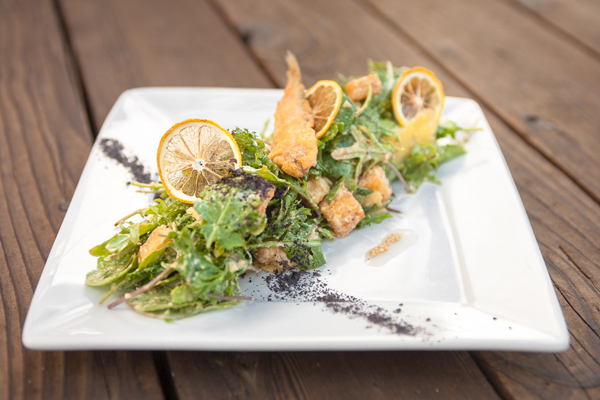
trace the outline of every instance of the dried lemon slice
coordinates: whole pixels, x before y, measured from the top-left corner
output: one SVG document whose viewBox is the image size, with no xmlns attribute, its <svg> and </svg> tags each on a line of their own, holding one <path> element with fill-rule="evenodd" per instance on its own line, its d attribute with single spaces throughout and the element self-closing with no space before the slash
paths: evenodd
<svg viewBox="0 0 600 400">
<path fill-rule="evenodd" d="M 330 80 L 321 80 L 314 85 L 305 93 L 305 97 L 311 106 L 314 119 L 314 128 L 317 139 L 321 138 L 327 131 L 333 122 L 341 106 L 342 98 L 342 90 L 337 82 Z"/>
<path fill-rule="evenodd" d="M 398 122 L 402 126 L 406 126 L 410 120 L 411 120 L 424 110 L 434 110 L 435 122 L 439 122 L 444 104 L 444 91 L 441 83 L 430 70 L 420 67 L 414 67 L 403 72 L 396 84 L 392 94 L 392 104 L 395 116 Z"/>
<path fill-rule="evenodd" d="M 197 200 L 205 187 L 218 181 L 229 174 L 231 170 L 239 168 L 241 161 L 240 151 L 234 139 L 228 132 L 212 121 L 199 119 L 189 119 L 175 125 L 164 134 L 159 145 L 157 157 L 158 168 L 161 180 L 166 190 L 170 196 L 182 202 L 191 203 Z"/>
</svg>

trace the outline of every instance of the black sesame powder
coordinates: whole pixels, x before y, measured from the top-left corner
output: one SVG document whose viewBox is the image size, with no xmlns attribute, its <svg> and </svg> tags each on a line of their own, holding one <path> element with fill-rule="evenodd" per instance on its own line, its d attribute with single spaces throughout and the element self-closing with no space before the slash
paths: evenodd
<svg viewBox="0 0 600 400">
<path fill-rule="evenodd" d="M 133 177 L 134 180 L 141 183 L 151 183 L 151 175 L 139 161 L 138 156 L 128 157 L 123 153 L 124 147 L 120 142 L 114 139 L 105 138 L 100 141 L 100 147 L 104 155 L 116 161 L 127 169 Z"/>
<path fill-rule="evenodd" d="M 393 334 L 414 336 L 422 330 L 401 320 L 396 316 L 402 311 L 398 308 L 392 313 L 376 305 L 370 304 L 364 300 L 332 289 L 322 279 L 321 271 L 317 270 L 310 271 L 302 270 L 295 270 L 265 275 L 263 279 L 271 293 L 268 297 L 268 301 L 278 300 L 283 301 L 296 301 L 321 303 L 325 304 L 324 310 L 336 314 L 342 314 L 351 319 L 362 319 L 369 324 L 367 328 L 376 326 Z"/>
<path fill-rule="evenodd" d="M 265 179 L 256 175 L 248 174 L 244 173 L 242 169 L 232 171 L 233 176 L 229 177 L 225 177 L 218 183 L 230 187 L 234 187 L 243 190 L 249 190 L 258 194 L 262 197 L 272 193 L 277 187 Z"/>
</svg>

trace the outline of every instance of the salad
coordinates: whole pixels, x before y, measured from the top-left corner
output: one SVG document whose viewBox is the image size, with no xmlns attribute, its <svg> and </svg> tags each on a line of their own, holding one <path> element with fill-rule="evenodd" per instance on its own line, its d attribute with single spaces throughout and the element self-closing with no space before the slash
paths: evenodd
<svg viewBox="0 0 600 400">
<path fill-rule="evenodd" d="M 423 68 L 394 68 L 390 62 L 369 64 L 369 74 L 358 78 L 320 81 L 305 91 L 297 60 L 288 52 L 288 80 L 284 94 L 277 107 L 274 133 L 266 139 L 241 127 L 228 132 L 212 121 L 193 119 L 176 124 L 164 135 L 158 147 L 157 162 L 162 183 L 131 183 L 155 192 L 155 201 L 146 208 L 135 211 L 116 222 L 119 232 L 89 252 L 98 258 L 96 268 L 86 275 L 86 285 L 107 288 L 101 303 L 116 292 L 122 296 L 107 307 L 112 308 L 124 302 L 141 314 L 168 320 L 182 318 L 201 312 L 229 307 L 251 299 L 240 292 L 238 279 L 249 271 L 277 272 L 295 268 L 304 270 L 318 268 L 326 263 L 321 242 L 345 236 L 355 230 L 382 223 L 399 211 L 388 207 L 394 197 L 390 182 L 399 179 L 406 193 L 415 192 L 424 181 L 437 182 L 436 173 L 439 165 L 466 152 L 456 133 L 464 130 L 451 121 L 440 122 L 444 99 L 443 88 L 433 73 Z M 402 239 L 395 234 L 386 243 Z M 374 254 L 386 251 L 381 247 Z"/>
</svg>

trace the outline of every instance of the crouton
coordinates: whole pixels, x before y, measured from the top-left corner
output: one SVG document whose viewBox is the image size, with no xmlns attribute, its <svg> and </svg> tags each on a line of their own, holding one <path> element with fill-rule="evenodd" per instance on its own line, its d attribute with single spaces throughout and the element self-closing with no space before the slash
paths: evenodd
<svg viewBox="0 0 600 400">
<path fill-rule="evenodd" d="M 138 253 L 138 260 L 140 263 L 150 254 L 156 251 L 162 249 L 167 239 L 167 235 L 173 230 L 165 225 L 160 225 L 154 229 L 148 237 L 144 244 L 140 246 Z"/>
<path fill-rule="evenodd" d="M 346 235 L 353 230 L 356 226 L 365 216 L 363 208 L 348 189 L 342 184 L 330 205 L 326 200 L 322 200 L 319 205 L 320 210 L 337 236 L 342 237 Z"/>
<path fill-rule="evenodd" d="M 376 74 L 371 74 L 351 81 L 346 84 L 345 88 L 349 98 L 354 101 L 361 101 L 367 98 L 368 94 L 368 89 L 369 83 L 371 83 L 372 89 L 372 95 L 380 93 L 382 89 L 382 84 L 378 75 Z"/>
<path fill-rule="evenodd" d="M 283 247 L 277 246 L 278 247 L 264 248 L 258 248 L 255 255 L 255 260 L 257 261 L 260 268 L 270 272 L 274 272 L 276 270 L 284 270 L 292 267 L 296 264 L 291 261 L 285 252 Z"/>
<path fill-rule="evenodd" d="M 322 177 L 317 179 L 311 176 L 307 183 L 307 192 L 311 197 L 314 203 L 318 204 L 327 194 L 330 190 L 331 186 L 327 179 Z"/>
<path fill-rule="evenodd" d="M 358 184 L 359 187 L 371 190 L 375 192 L 379 192 L 382 197 L 382 202 L 387 201 L 390 197 L 392 193 L 392 189 L 389 181 L 385 174 L 384 169 L 380 166 L 376 166 L 369 169 L 364 173 L 363 173 L 359 179 Z"/>
<path fill-rule="evenodd" d="M 275 192 L 275 187 L 274 187 L 267 189 L 262 195 L 262 202 L 257 206 L 257 210 L 260 215 L 263 216 L 265 215 L 266 209 L 270 201 L 274 196 Z"/>
</svg>

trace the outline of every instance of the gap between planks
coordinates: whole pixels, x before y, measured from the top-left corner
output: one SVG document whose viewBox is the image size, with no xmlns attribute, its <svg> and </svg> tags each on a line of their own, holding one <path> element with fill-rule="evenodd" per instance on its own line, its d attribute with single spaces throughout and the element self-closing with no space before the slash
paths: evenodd
<svg viewBox="0 0 600 400">
<path fill-rule="evenodd" d="M 522 1 L 508 0 L 503 0 L 508 4 L 520 11 L 528 15 L 540 25 L 557 36 L 567 41 L 600 62 L 600 53 L 595 49 L 587 44 L 569 31 L 558 25 L 538 12 L 532 7 L 528 6 L 526 2 Z"/>
<path fill-rule="evenodd" d="M 71 66 L 71 73 L 74 87 L 76 88 L 85 110 L 86 118 L 92 133 L 92 138 L 95 139 L 99 132 L 99 125 L 93 115 L 89 98 L 82 75 L 80 62 L 73 45 L 70 32 L 69 32 L 64 13 L 59 1 L 60 0 L 51 0 L 51 1 L 58 24 L 60 34 L 61 34 L 65 50 L 64 55 L 67 60 L 67 64 Z"/>
<path fill-rule="evenodd" d="M 166 351 L 153 351 L 152 356 L 154 364 L 159 380 L 163 395 L 165 400 L 179 400 L 179 396 L 178 396 L 175 383 L 173 377 L 173 372 L 171 368 L 169 359 Z"/>
<path fill-rule="evenodd" d="M 241 33 L 236 27 L 231 19 L 227 15 L 223 9 L 213 0 L 207 0 L 207 4 L 211 7 L 220 18 L 224 25 L 229 29 L 233 36 L 238 37 L 243 48 L 247 54 L 257 66 L 270 83 L 275 88 L 279 88 L 277 82 L 268 70 L 266 66 L 254 52 L 248 42 L 248 37 L 241 34 Z"/>
</svg>

